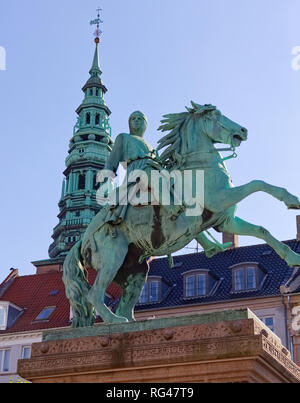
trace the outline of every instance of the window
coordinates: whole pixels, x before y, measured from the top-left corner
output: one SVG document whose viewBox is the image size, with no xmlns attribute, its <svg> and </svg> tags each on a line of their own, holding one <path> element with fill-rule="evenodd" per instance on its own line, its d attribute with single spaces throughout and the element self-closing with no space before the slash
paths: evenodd
<svg viewBox="0 0 300 403">
<path fill-rule="evenodd" d="M 69 244 L 71 244 L 77 242 L 80 238 L 80 237 L 76 235 L 77 236 L 69 236 L 65 238 L 65 242 Z"/>
<path fill-rule="evenodd" d="M 10 349 L 1 350 L 0 351 L 0 372 L 9 372 L 10 366 Z"/>
<path fill-rule="evenodd" d="M 23 346 L 22 351 L 22 359 L 29 359 L 31 354 L 31 347 L 29 346 Z"/>
<path fill-rule="evenodd" d="M 100 121 L 100 115 L 101 114 L 97 113 L 95 119 L 95 124 L 98 125 L 99 125 Z"/>
<path fill-rule="evenodd" d="M 160 280 L 150 280 L 148 279 L 143 289 L 139 302 L 141 304 L 151 303 L 158 302 L 160 298 Z"/>
<path fill-rule="evenodd" d="M 207 294 L 207 274 L 203 273 L 196 273 L 194 274 L 185 276 L 185 289 L 184 296 L 188 298 L 192 297 L 203 296 Z"/>
<path fill-rule="evenodd" d="M 1 301 L 0 308 L 0 330 L 5 330 L 12 326 L 16 320 L 17 320 L 20 315 L 23 309 L 7 301 Z"/>
<path fill-rule="evenodd" d="M 55 309 L 57 307 L 45 307 L 39 314 L 36 318 L 35 320 L 37 321 L 48 320 L 51 315 Z"/>
<path fill-rule="evenodd" d="M 98 190 L 100 186 L 100 182 L 97 182 L 97 172 L 94 172 L 93 175 L 93 188 L 94 190 Z"/>
<path fill-rule="evenodd" d="M 260 320 L 269 328 L 270 328 L 271 331 L 274 332 L 274 317 L 272 316 L 267 316 L 265 317 L 260 317 Z"/>
<path fill-rule="evenodd" d="M 87 113 L 86 116 L 86 123 L 87 125 L 90 124 L 90 120 L 91 116 L 90 113 Z"/>
<path fill-rule="evenodd" d="M 233 270 L 233 287 L 234 291 L 254 290 L 257 288 L 256 267 L 249 267 L 245 266 L 245 267 L 238 268 Z"/>
<path fill-rule="evenodd" d="M 99 89 L 97 87 L 96 92 L 96 96 L 100 95 L 99 94 Z"/>
<path fill-rule="evenodd" d="M 79 175 L 78 186 L 78 190 L 82 190 L 85 189 L 85 174 L 81 174 Z"/>
<path fill-rule="evenodd" d="M 1 306 L 0 307 L 0 330 L 4 330 L 6 327 L 6 311 L 5 307 Z"/>
</svg>

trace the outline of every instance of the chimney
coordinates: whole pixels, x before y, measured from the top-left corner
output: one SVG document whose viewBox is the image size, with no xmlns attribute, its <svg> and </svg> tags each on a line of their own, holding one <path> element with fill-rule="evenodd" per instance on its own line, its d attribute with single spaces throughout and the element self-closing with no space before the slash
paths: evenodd
<svg viewBox="0 0 300 403">
<path fill-rule="evenodd" d="M 47 273 L 52 272 L 58 272 L 62 271 L 63 261 L 64 260 L 47 259 L 49 260 L 44 260 L 31 262 L 36 268 L 36 274 L 38 275 Z"/>
<path fill-rule="evenodd" d="M 238 246 L 238 236 L 239 235 L 231 234 L 224 232 L 222 235 L 222 242 L 224 243 L 231 242 L 232 244 L 232 245 L 229 249 L 237 248 Z M 299 222 L 299 230 L 300 228 L 300 220 Z M 299 234 L 300 236 L 300 233 Z"/>
<path fill-rule="evenodd" d="M 297 234 L 296 237 L 297 241 L 300 241 L 300 215 L 298 215 L 297 214 L 296 219 Z"/>
</svg>

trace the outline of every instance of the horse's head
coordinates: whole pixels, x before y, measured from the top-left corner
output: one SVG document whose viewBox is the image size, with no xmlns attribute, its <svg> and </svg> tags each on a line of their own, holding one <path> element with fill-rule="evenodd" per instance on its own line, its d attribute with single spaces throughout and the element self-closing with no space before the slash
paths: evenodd
<svg viewBox="0 0 300 403">
<path fill-rule="evenodd" d="M 169 167 L 181 165 L 182 158 L 190 154 L 198 151 L 203 152 L 211 152 L 212 144 L 217 143 L 229 144 L 232 147 L 238 147 L 242 141 L 247 140 L 247 129 L 239 125 L 221 114 L 221 113 L 214 105 L 201 105 L 191 102 L 193 108 L 186 108 L 188 112 L 164 115 L 163 123 L 158 130 L 170 132 L 158 141 L 159 145 L 157 150 L 161 150 L 162 148 L 166 148 L 160 157 L 162 163 Z"/>
<path fill-rule="evenodd" d="M 193 113 L 202 117 L 203 121 L 203 129 L 206 135 L 215 143 L 219 143 L 228 144 L 233 147 L 238 147 L 242 141 L 247 141 L 247 129 L 234 122 L 222 114 L 215 106 L 211 105 L 206 105 L 202 106 L 192 102 L 193 109 L 189 109 L 194 112 Z"/>
</svg>

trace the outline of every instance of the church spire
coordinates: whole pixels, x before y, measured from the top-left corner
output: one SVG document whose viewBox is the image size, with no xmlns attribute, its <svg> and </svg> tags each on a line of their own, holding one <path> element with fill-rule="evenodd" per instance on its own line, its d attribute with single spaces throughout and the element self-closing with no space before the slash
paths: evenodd
<svg viewBox="0 0 300 403">
<path fill-rule="evenodd" d="M 101 69 L 100 71 L 99 62 L 98 45 L 97 41 L 94 55 L 93 62 L 92 66 L 89 72 L 90 75 L 93 76 L 100 76 L 102 73 Z"/>
<path fill-rule="evenodd" d="M 89 70 L 90 77 L 82 89 L 86 94 L 88 89 L 95 88 L 101 89 L 104 95 L 108 91 L 102 82 L 101 77 L 102 72 L 100 68 L 99 59 L 99 49 L 98 49 L 100 42 L 100 37 L 102 33 L 99 27 L 103 22 L 100 18 L 100 13 L 101 9 L 99 7 L 97 10 L 97 19 L 91 21 L 90 24 L 93 25 L 98 25 L 94 33 L 95 37 L 94 41 L 96 45 L 91 69 Z"/>
<path fill-rule="evenodd" d="M 101 9 L 99 7 L 97 10 L 97 19 L 91 21 L 90 24 L 93 25 L 97 24 L 97 27 L 94 33 L 95 37 L 95 42 L 96 46 L 93 61 L 92 67 L 90 71 L 89 72 L 91 76 L 95 75 L 100 76 L 102 73 L 99 66 L 99 61 L 98 46 L 100 42 L 100 37 L 102 33 L 102 32 L 99 27 L 101 22 L 102 24 L 103 22 L 100 18 L 100 13 Z"/>
<path fill-rule="evenodd" d="M 96 48 L 94 54 L 92 66 L 89 72 L 90 77 L 82 89 L 84 93 L 84 99 L 76 111 L 77 115 L 77 121 L 73 130 L 73 136 L 70 141 L 68 155 L 66 159 L 66 166 L 59 205 L 59 222 L 54 229 L 52 237 L 54 241 L 49 248 L 49 255 L 51 259 L 63 259 L 71 248 L 82 236 L 94 216 L 100 209 L 96 199 L 96 193 L 99 185 L 96 180 L 97 172 L 103 169 L 112 148 L 111 129 L 109 123 L 110 111 L 105 102 L 104 94 L 108 91 L 101 80 L 101 72 L 99 64 L 99 55 L 98 50 L 101 32 L 99 28 L 100 21 L 99 8 L 97 19 L 91 21 L 91 25 L 96 24 L 95 39 Z"/>
</svg>

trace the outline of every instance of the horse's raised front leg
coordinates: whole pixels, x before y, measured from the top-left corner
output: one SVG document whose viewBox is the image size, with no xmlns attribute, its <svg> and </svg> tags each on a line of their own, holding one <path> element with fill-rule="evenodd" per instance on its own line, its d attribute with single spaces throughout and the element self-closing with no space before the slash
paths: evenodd
<svg viewBox="0 0 300 403">
<path fill-rule="evenodd" d="M 125 239 L 120 232 L 113 240 L 110 235 L 104 235 L 104 230 L 97 240 L 98 250 L 96 253 L 100 256 L 95 257 L 92 256 L 93 267 L 95 267 L 95 260 L 97 260 L 98 272 L 96 279 L 87 296 L 88 300 L 93 304 L 103 321 L 107 323 L 115 323 L 128 322 L 127 318 L 118 316 L 111 312 L 111 310 L 104 304 L 106 290 L 112 282 L 123 263 L 128 251 L 128 245 Z"/>
<path fill-rule="evenodd" d="M 294 252 L 286 245 L 279 241 L 270 234 L 268 230 L 267 230 L 261 226 L 254 225 L 241 219 L 238 217 L 229 217 L 223 224 L 216 228 L 218 231 L 225 232 L 238 235 L 253 236 L 263 240 L 272 247 L 283 260 L 285 260 L 290 267 L 295 267 L 300 266 L 300 256 Z"/>
<path fill-rule="evenodd" d="M 300 209 L 300 200 L 295 196 L 290 193 L 284 188 L 279 187 L 271 185 L 263 181 L 259 180 L 255 180 L 241 186 L 223 189 L 215 193 L 208 204 L 208 208 L 212 207 L 212 211 L 216 212 L 220 212 L 225 210 L 240 202 L 242 200 L 253 193 L 261 191 L 269 194 L 280 201 L 284 202 L 289 209 Z"/>
</svg>

